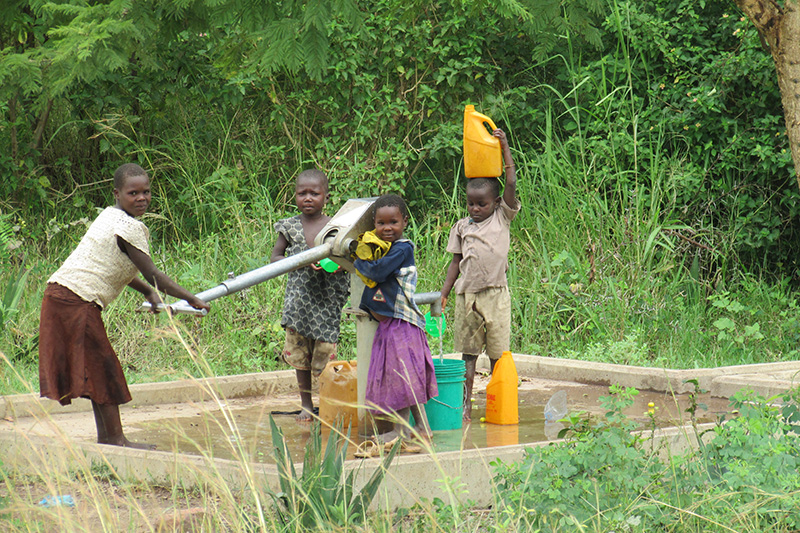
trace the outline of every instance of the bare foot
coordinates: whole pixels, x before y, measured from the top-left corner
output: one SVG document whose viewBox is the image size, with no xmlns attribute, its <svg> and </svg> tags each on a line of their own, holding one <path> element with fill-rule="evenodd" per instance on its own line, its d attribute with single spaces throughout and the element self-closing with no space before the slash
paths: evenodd
<svg viewBox="0 0 800 533">
<path fill-rule="evenodd" d="M 462 420 L 465 422 L 471 422 L 471 409 L 466 407 L 465 405 L 463 412 Z"/>
<path fill-rule="evenodd" d="M 382 434 L 374 435 L 369 439 L 377 443 L 382 444 L 393 441 L 395 439 L 402 436 L 400 433 L 394 430 L 390 431 Z"/>
<path fill-rule="evenodd" d="M 311 411 L 304 406 L 300 411 L 300 413 L 296 415 L 295 420 L 299 422 L 309 422 L 313 420 L 313 415 Z"/>
<path fill-rule="evenodd" d="M 105 442 L 98 440 L 98 444 L 103 444 L 126 447 L 128 448 L 148 450 L 155 450 L 157 446 L 153 444 L 141 443 L 128 440 L 126 437 L 122 436 L 121 438 L 114 438 L 106 439 Z"/>
</svg>

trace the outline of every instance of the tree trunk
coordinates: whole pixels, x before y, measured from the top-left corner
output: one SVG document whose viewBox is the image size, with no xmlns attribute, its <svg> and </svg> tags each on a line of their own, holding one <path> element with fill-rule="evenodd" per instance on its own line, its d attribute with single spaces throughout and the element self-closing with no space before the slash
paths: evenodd
<svg viewBox="0 0 800 533">
<path fill-rule="evenodd" d="M 9 100 L 9 119 L 11 126 L 10 137 L 11 135 L 11 149 L 12 153 L 11 156 L 12 160 L 16 165 L 19 152 L 17 126 L 16 122 L 17 120 L 17 98 L 16 94 Z"/>
<path fill-rule="evenodd" d="M 771 0 L 735 0 L 738 6 L 755 26 L 763 39 L 769 46 L 775 64 L 789 142 L 795 170 L 795 177 L 800 188 L 800 10 L 800 5 L 797 0 L 787 0 L 783 7 Z"/>
<path fill-rule="evenodd" d="M 41 114 L 38 118 L 36 128 L 33 135 L 33 138 L 30 144 L 30 148 L 34 150 L 40 150 L 42 144 L 45 128 L 49 119 L 49 115 L 53 105 L 53 99 L 49 98 Z"/>
</svg>

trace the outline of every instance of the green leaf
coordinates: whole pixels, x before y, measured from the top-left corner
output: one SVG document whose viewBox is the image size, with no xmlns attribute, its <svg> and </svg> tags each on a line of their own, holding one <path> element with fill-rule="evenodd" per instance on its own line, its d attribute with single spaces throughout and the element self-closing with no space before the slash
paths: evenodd
<svg viewBox="0 0 800 533">
<path fill-rule="evenodd" d="M 734 321 L 726 317 L 722 317 L 713 322 L 713 326 L 722 331 L 730 330 L 734 330 L 736 326 Z"/>
</svg>

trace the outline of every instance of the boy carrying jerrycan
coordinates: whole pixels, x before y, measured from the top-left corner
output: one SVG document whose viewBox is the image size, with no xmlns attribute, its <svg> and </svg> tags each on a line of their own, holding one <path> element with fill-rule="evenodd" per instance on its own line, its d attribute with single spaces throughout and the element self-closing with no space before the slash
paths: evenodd
<svg viewBox="0 0 800 533">
<path fill-rule="evenodd" d="M 446 250 L 453 255 L 441 290 L 443 310 L 452 289 L 456 291 L 454 347 L 465 363 L 465 387 L 463 417 L 465 421 L 471 420 L 471 400 L 476 362 L 479 354 L 485 351 L 490 359 L 492 373 L 500 357 L 510 346 L 511 313 L 510 296 L 506 274 L 510 244 L 510 224 L 522 207 L 516 197 L 516 170 L 505 132 L 495 126 L 491 119 L 474 111 L 474 106 L 467 105 L 464 114 L 464 151 L 465 173 L 468 177 L 466 189 L 468 216 L 456 222 L 451 230 Z M 506 174 L 502 195 L 499 177 L 504 169 Z M 489 133 L 483 123 L 493 127 L 493 133 Z M 499 164 L 502 155 L 503 165 Z"/>
</svg>

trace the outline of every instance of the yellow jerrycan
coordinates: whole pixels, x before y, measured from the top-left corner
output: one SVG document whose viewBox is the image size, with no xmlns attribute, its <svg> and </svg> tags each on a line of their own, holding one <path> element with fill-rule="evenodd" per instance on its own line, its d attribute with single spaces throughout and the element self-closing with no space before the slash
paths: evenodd
<svg viewBox="0 0 800 533">
<path fill-rule="evenodd" d="M 356 361 L 330 361 L 319 377 L 319 417 L 323 425 L 334 427 L 340 420 L 342 424 L 342 431 L 346 433 L 349 424 L 354 431 L 358 426 L 358 411 L 357 374 Z"/>
<path fill-rule="evenodd" d="M 493 131 L 496 127 L 491 119 L 487 116 L 475 111 L 474 105 L 466 105 L 464 110 L 463 143 L 464 169 L 466 178 L 489 177 L 499 177 L 502 173 L 502 153 L 499 139 L 493 136 L 483 124 L 487 122 Z"/>
<path fill-rule="evenodd" d="M 500 359 L 496 362 L 492 376 L 486 390 L 486 422 L 493 424 L 506 425 L 519 423 L 518 404 L 518 376 L 512 356 L 510 351 L 504 351 Z"/>
</svg>

